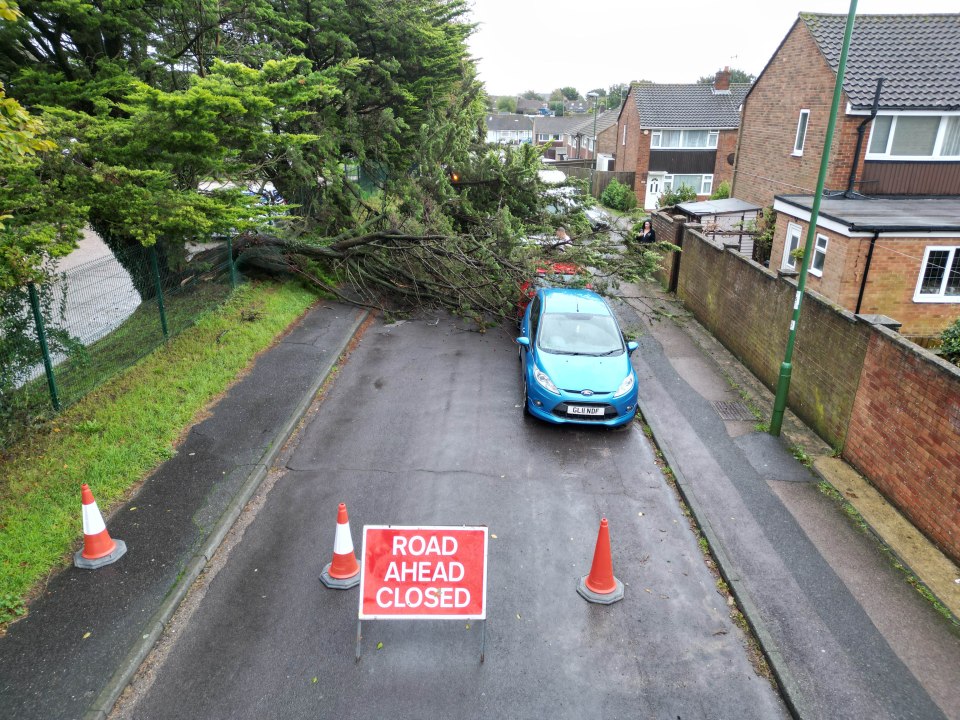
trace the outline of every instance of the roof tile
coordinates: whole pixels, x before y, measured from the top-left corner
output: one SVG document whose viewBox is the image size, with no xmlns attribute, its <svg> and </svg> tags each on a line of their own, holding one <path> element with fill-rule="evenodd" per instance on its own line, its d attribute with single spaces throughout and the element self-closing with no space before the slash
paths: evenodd
<svg viewBox="0 0 960 720">
<path fill-rule="evenodd" d="M 715 92 L 711 84 L 638 84 L 633 87 L 642 127 L 706 128 L 738 128 L 740 123 L 739 108 L 751 85 L 747 83 L 731 83 L 729 93 Z"/>
<path fill-rule="evenodd" d="M 859 109 L 872 108 L 878 77 L 885 78 L 879 105 L 885 109 L 917 109 L 960 110 L 960 14 L 907 14 L 903 15 L 856 15 L 843 86 L 853 107 Z M 801 13 L 800 18 L 805 23 L 834 73 L 838 70 L 847 15 Z"/>
</svg>

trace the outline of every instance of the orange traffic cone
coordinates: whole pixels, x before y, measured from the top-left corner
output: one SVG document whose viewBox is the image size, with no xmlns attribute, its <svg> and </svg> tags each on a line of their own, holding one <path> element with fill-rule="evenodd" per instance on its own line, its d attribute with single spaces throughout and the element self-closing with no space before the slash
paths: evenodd
<svg viewBox="0 0 960 720">
<path fill-rule="evenodd" d="M 84 547 L 74 555 L 74 563 L 76 567 L 88 569 L 95 569 L 114 562 L 124 555 L 127 549 L 125 543 L 121 540 L 114 540 L 110 537 L 92 493 L 87 484 L 82 484 L 81 492 L 82 502 L 82 515 L 84 538 Z"/>
<path fill-rule="evenodd" d="M 583 577 L 579 580 L 577 590 L 580 595 L 590 602 L 604 604 L 611 604 L 624 598 L 624 586 L 613 574 L 608 522 L 606 518 L 602 518 L 598 534 L 593 561 L 589 575 Z"/>
<path fill-rule="evenodd" d="M 360 568 L 355 556 L 346 506 L 343 502 L 338 505 L 338 516 L 332 562 L 327 564 L 323 569 L 320 579 L 326 587 L 334 589 L 347 589 L 357 586 L 360 582 Z"/>
</svg>

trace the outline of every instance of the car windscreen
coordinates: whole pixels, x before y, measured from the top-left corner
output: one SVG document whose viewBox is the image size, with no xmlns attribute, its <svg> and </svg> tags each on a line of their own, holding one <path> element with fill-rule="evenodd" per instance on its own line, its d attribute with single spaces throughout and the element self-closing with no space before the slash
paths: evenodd
<svg viewBox="0 0 960 720">
<path fill-rule="evenodd" d="M 539 331 L 538 346 L 541 351 L 551 353 L 603 356 L 620 354 L 624 349 L 622 338 L 615 320 L 610 315 L 573 312 L 575 313 L 543 313 Z"/>
</svg>

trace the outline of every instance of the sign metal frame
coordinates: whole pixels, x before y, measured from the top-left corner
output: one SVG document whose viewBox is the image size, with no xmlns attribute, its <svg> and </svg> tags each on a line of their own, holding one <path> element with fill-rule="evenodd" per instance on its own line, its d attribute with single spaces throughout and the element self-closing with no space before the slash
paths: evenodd
<svg viewBox="0 0 960 720">
<path fill-rule="evenodd" d="M 442 525 L 438 526 L 372 525 L 363 525 L 362 537 L 360 592 L 358 613 L 356 659 L 359 662 L 361 652 L 362 622 L 366 620 L 476 620 L 482 621 L 481 632 L 481 651 L 480 662 L 484 663 L 485 649 L 486 607 L 489 531 L 488 527 L 483 525 L 465 526 Z M 412 536 L 419 532 L 429 534 L 432 538 L 446 532 L 455 537 L 482 535 L 482 575 L 480 587 L 480 612 L 458 613 L 415 612 L 383 614 L 364 612 L 364 603 L 368 572 L 368 532 L 372 531 L 400 531 L 402 535 Z M 475 561 L 477 549 L 475 545 L 478 539 L 472 538 L 471 552 Z M 432 554 L 426 557 L 437 557 Z M 387 586 L 381 584 L 380 589 Z M 472 584 L 476 584 L 475 577 Z"/>
</svg>

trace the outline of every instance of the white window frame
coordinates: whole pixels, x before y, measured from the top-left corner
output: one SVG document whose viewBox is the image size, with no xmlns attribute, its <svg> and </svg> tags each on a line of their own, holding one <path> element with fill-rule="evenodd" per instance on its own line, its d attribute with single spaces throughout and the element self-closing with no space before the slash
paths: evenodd
<svg viewBox="0 0 960 720">
<path fill-rule="evenodd" d="M 801 109 L 799 115 L 793 150 L 791 154 L 794 156 L 802 156 L 805 144 L 805 139 L 809 126 L 809 121 L 810 109 Z"/>
<path fill-rule="evenodd" d="M 796 248 L 800 248 L 803 235 L 803 228 L 798 224 L 790 222 L 787 226 L 786 236 L 784 246 L 783 255 L 781 261 L 781 270 L 796 271 L 796 259 L 792 257 L 791 253 L 793 249 L 791 240 L 794 230 L 796 235 Z"/>
<path fill-rule="evenodd" d="M 622 146 L 626 145 L 627 130 L 627 126 L 625 123 L 623 127 L 622 138 Z"/>
<path fill-rule="evenodd" d="M 545 133 L 538 133 L 537 136 L 537 141 L 540 142 L 547 142 L 549 139 L 549 134 Z"/>
<path fill-rule="evenodd" d="M 825 267 L 826 256 L 829 240 L 827 236 L 817 233 L 816 240 L 814 246 L 814 251 L 808 269 L 810 273 L 818 277 L 823 277 L 823 270 L 815 267 L 815 262 L 818 257 L 823 257 L 822 265 Z"/>
<path fill-rule="evenodd" d="M 880 113 L 877 117 L 892 117 L 889 134 L 884 152 L 880 153 L 870 151 L 875 126 L 875 122 L 871 123 L 870 134 L 867 144 L 867 151 L 864 156 L 866 160 L 884 160 L 934 162 L 955 162 L 960 159 L 960 155 L 941 155 L 949 118 L 960 117 L 960 113 L 956 112 L 941 113 L 937 112 L 913 112 L 909 113 Z M 898 118 L 903 117 L 930 117 L 935 116 L 940 118 L 937 135 L 931 155 L 919 155 L 910 156 L 889 154 L 893 142 Z"/>
<path fill-rule="evenodd" d="M 949 276 L 949 271 L 960 250 L 960 246 L 927 246 L 925 250 L 914 294 L 914 302 L 923 303 L 960 303 L 960 295 L 954 296 L 946 296 L 944 292 Z M 949 252 L 944 274 L 939 293 L 935 294 L 921 294 L 921 289 L 930 254 L 935 251 L 945 251 Z"/>
<path fill-rule="evenodd" d="M 701 174 L 700 186 L 699 190 L 695 189 L 698 195 L 708 195 L 712 193 L 712 187 L 714 176 L 713 174 Z M 674 189 L 673 184 L 675 178 L 674 174 L 664 174 L 662 182 L 664 192 L 665 191 Z M 688 175 L 697 175 L 695 172 Z"/>
<path fill-rule="evenodd" d="M 680 145 L 673 147 L 662 147 L 662 134 L 664 129 L 656 129 L 651 131 L 651 149 L 658 149 L 681 150 L 716 150 L 718 146 L 719 130 L 715 130 L 702 128 L 666 128 L 672 131 L 676 130 L 681 133 Z M 687 132 L 706 132 L 708 142 L 706 146 L 689 146 L 684 143 Z"/>
</svg>

